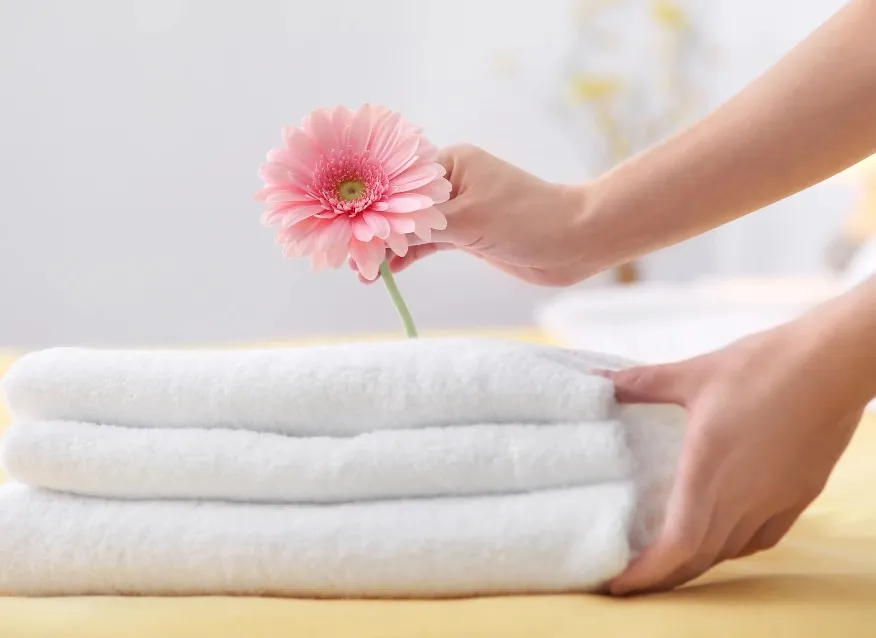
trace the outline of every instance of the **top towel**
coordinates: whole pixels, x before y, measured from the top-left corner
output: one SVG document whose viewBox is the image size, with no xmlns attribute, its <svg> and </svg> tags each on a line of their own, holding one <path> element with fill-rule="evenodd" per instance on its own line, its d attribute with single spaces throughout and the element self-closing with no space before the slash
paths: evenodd
<svg viewBox="0 0 876 638">
<path fill-rule="evenodd" d="M 595 367 L 614 369 L 626 365 L 622 360 L 527 344 L 479 339 L 427 339 L 268 350 L 206 351 L 111 351 L 65 348 L 36 352 L 19 359 L 2 382 L 7 402 L 15 421 L 72 420 L 129 427 L 242 429 L 305 436 L 350 436 L 373 431 L 484 423 L 549 423 L 598 421 L 610 418 L 614 407 L 612 383 L 589 372 Z"/>
</svg>

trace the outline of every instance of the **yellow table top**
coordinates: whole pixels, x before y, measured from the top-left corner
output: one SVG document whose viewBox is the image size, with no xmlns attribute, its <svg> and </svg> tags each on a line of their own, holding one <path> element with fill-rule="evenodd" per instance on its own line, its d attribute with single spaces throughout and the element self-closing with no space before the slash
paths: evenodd
<svg viewBox="0 0 876 638">
<path fill-rule="evenodd" d="M 770 552 L 722 565 L 686 588 L 667 594 L 624 600 L 582 595 L 483 598 L 451 601 L 329 601 L 212 597 L 178 598 L 99 597 L 25 599 L 0 597 L 0 636 L 14 638 L 268 638 L 277 636 L 391 638 L 467 637 L 484 638 L 581 637 L 755 637 L 876 636 L 876 437 L 876 415 L 867 416 L 821 498 L 807 512 L 783 543 Z M 0 374 L 12 362 L 0 353 Z M 0 427 L 7 417 L 0 411 Z"/>
</svg>

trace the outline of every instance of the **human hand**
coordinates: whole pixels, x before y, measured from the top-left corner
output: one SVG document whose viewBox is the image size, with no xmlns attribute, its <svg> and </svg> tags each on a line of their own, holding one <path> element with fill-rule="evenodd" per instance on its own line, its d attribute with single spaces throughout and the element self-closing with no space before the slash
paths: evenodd
<svg viewBox="0 0 876 638">
<path fill-rule="evenodd" d="M 689 424 L 660 536 L 609 585 L 610 593 L 619 595 L 671 589 L 692 580 L 720 562 L 771 548 L 784 537 L 798 517 L 822 490 L 838 459 L 846 448 L 870 396 L 855 379 L 852 363 L 842 360 L 821 336 L 825 328 L 809 318 L 744 339 L 717 352 L 682 362 L 604 373 L 614 381 L 619 402 L 679 404 L 688 410 Z"/>
<path fill-rule="evenodd" d="M 389 266 L 394 273 L 404 270 L 417 261 L 438 251 L 459 249 L 475 256 L 506 272 L 531 283 L 549 286 L 572 285 L 590 274 L 584 270 L 582 256 L 587 250 L 581 243 L 578 228 L 583 211 L 584 187 L 572 187 L 548 183 L 474 146 L 462 145 L 442 150 L 438 160 L 447 170 L 447 177 L 453 185 L 452 199 L 436 207 L 448 218 L 447 230 L 433 232 L 432 242 L 410 247 L 404 258 L 388 252 Z"/>
</svg>

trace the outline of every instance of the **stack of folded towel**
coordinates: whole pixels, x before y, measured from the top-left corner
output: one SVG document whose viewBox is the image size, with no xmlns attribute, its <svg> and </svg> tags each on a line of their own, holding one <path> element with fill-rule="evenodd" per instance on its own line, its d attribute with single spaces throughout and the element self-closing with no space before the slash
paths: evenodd
<svg viewBox="0 0 876 638">
<path fill-rule="evenodd" d="M 2 383 L 14 422 L 2 444 L 2 463 L 12 482 L 0 489 L 0 592 L 19 594 L 251 594 L 317 596 L 407 597 L 595 590 L 620 571 L 658 530 L 683 431 L 684 413 L 674 406 L 617 406 L 610 381 L 589 372 L 594 368 L 618 369 L 627 363 L 586 353 L 499 340 L 423 340 L 257 351 L 115 351 L 56 349 L 33 353 L 17 361 Z"/>
</svg>

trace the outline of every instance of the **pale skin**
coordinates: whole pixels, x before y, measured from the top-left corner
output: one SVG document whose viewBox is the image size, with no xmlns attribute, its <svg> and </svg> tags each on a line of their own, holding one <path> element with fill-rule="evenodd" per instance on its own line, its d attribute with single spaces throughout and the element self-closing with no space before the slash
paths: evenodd
<svg viewBox="0 0 876 638">
<path fill-rule="evenodd" d="M 439 250 L 463 250 L 516 277 L 539 285 L 566 286 L 659 248 L 687 239 L 803 190 L 876 153 L 876 0 L 852 0 L 835 16 L 729 102 L 683 132 L 625 162 L 583 186 L 550 184 L 470 145 L 446 149 L 442 159 L 453 186 L 453 199 L 440 207 L 448 220 L 447 230 L 435 234 L 432 243 L 413 247 L 405 258 L 391 257 L 390 267 L 396 272 Z M 682 362 L 609 373 L 620 401 L 680 404 L 689 412 L 688 430 L 662 533 L 608 588 L 615 595 L 672 589 L 693 579 L 720 562 L 767 549 L 778 543 L 821 490 L 843 453 L 869 399 L 876 395 L 876 278 L 788 324 L 744 339 L 719 351 Z"/>
</svg>

